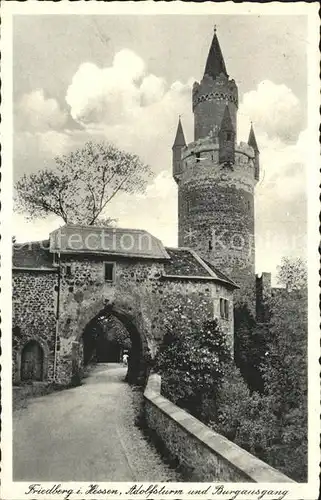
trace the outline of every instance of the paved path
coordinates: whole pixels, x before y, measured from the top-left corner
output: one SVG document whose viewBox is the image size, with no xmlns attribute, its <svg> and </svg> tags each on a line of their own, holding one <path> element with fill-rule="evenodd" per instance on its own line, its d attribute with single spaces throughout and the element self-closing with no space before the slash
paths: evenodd
<svg viewBox="0 0 321 500">
<path fill-rule="evenodd" d="M 82 386 L 32 399 L 26 408 L 21 409 L 14 413 L 13 430 L 13 459 L 14 481 L 130 481 L 180 481 L 173 470 L 163 463 L 155 449 L 144 437 L 142 433 L 134 424 L 136 414 L 134 400 L 137 395 L 124 381 L 126 369 L 117 364 L 99 364 L 93 370 Z"/>
</svg>

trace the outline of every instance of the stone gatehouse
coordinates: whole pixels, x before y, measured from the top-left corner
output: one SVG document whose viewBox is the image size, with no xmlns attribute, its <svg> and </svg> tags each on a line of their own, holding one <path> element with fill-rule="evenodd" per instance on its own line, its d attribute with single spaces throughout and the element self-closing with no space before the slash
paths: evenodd
<svg viewBox="0 0 321 500">
<path fill-rule="evenodd" d="M 206 320 L 216 318 L 226 334 L 233 353 L 233 290 L 239 287 L 211 264 L 206 262 L 189 248 L 165 248 L 161 242 L 146 231 L 129 229 L 66 225 L 52 233 L 46 241 L 14 245 L 13 254 L 13 369 L 14 381 L 31 380 L 54 381 L 67 384 L 82 368 L 84 356 L 84 334 L 99 317 L 112 315 L 122 322 L 129 334 L 132 342 L 128 372 L 128 381 L 135 382 L 142 378 L 149 360 L 154 357 L 167 329 L 177 326 L 184 331 L 184 322 L 192 319 L 200 324 Z"/>
</svg>

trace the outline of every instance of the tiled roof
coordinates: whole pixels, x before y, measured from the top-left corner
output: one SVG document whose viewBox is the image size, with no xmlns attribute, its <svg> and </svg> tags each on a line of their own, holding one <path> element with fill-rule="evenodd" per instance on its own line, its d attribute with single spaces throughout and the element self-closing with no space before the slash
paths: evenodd
<svg viewBox="0 0 321 500">
<path fill-rule="evenodd" d="M 217 269 L 214 265 L 206 260 L 203 259 L 204 263 L 216 274 L 219 279 L 228 283 L 236 288 L 240 288 L 239 287 L 233 280 L 228 277 L 223 273 Z"/>
<path fill-rule="evenodd" d="M 159 240 L 148 233 L 144 231 L 130 230 L 113 230 L 115 235 L 114 245 L 114 249 L 105 249 L 99 248 L 98 252 L 82 245 L 81 249 L 69 248 L 68 243 L 68 236 L 79 235 L 78 240 L 75 236 L 72 242 L 83 243 L 88 235 L 100 235 L 102 234 L 91 230 L 95 229 L 106 230 L 106 228 L 100 228 L 73 226 L 74 232 L 62 232 L 60 241 L 52 236 L 57 234 L 57 232 L 51 233 L 50 250 L 49 249 L 49 240 L 19 244 L 15 244 L 13 248 L 13 268 L 42 269 L 57 269 L 53 264 L 53 253 L 58 252 L 58 243 L 60 243 L 60 252 L 72 254 L 89 253 L 131 257 L 141 258 L 158 259 L 164 260 L 164 273 L 163 277 L 169 279 L 203 279 L 211 281 L 220 281 L 234 288 L 239 288 L 234 282 L 209 262 L 205 261 L 194 251 L 188 248 L 165 248 Z M 136 245 L 131 253 L 128 249 L 126 253 L 122 248 L 116 247 L 121 234 L 130 234 L 137 238 Z M 141 242 L 150 242 L 150 247 L 140 247 L 141 252 L 139 255 L 137 246 L 139 241 L 139 235 L 147 235 L 149 238 L 142 238 Z M 65 226 L 62 230 L 66 228 L 70 229 L 70 226 Z M 87 232 L 88 228 L 92 232 Z M 110 235 L 111 233 L 104 233 Z M 55 243 L 57 246 L 53 247 Z"/>
<path fill-rule="evenodd" d="M 201 258 L 194 250 L 187 248 L 180 248 L 176 249 L 172 248 L 166 248 L 171 260 L 164 263 L 165 273 L 164 277 L 167 278 L 203 279 L 207 279 L 211 281 L 220 281 L 234 288 L 239 288 L 237 284 L 220 271 L 210 263 Z"/>
<path fill-rule="evenodd" d="M 208 271 L 196 260 L 194 256 L 189 249 L 182 249 L 166 248 L 171 260 L 166 262 L 164 266 L 165 270 L 165 274 L 173 276 L 189 276 L 193 277 L 198 276 L 209 277 L 210 275 Z"/>
<path fill-rule="evenodd" d="M 35 268 L 39 269 L 44 268 L 50 268 L 54 269 L 53 262 L 53 257 L 49 250 L 49 240 L 43 240 L 45 241 L 30 242 L 18 244 L 14 244 L 13 249 L 13 253 L 12 257 L 13 267 L 26 268 Z"/>
<path fill-rule="evenodd" d="M 50 233 L 50 251 L 54 253 L 77 254 L 100 254 L 153 259 L 169 259 L 168 255 L 161 241 L 144 230 L 92 226 L 66 225 Z"/>
</svg>

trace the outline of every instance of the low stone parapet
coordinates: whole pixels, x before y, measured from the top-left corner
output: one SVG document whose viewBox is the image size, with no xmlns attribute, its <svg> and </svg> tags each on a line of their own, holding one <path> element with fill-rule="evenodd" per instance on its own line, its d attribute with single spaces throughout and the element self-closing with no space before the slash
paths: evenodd
<svg viewBox="0 0 321 500">
<path fill-rule="evenodd" d="M 156 374 L 150 374 L 144 394 L 145 406 L 145 420 L 147 425 L 159 438 L 171 457 L 175 459 L 188 476 L 189 481 L 195 482 L 199 481 L 210 482 L 243 482 L 266 483 L 289 483 L 294 481 L 238 446 L 223 436 L 215 432 L 197 419 L 165 398 L 160 394 L 161 384 L 161 377 Z"/>
</svg>

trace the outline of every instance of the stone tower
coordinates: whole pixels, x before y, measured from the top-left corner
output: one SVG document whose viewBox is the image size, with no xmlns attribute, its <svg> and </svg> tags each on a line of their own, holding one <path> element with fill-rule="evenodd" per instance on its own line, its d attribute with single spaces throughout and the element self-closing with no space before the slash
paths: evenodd
<svg viewBox="0 0 321 500">
<path fill-rule="evenodd" d="M 254 189 L 259 177 L 259 152 L 252 125 L 250 131 L 248 143 L 237 143 L 237 126 L 238 90 L 235 81 L 229 78 L 215 29 L 205 68 L 204 75 L 200 83 L 195 82 L 193 88 L 194 141 L 186 146 L 182 125 L 180 119 L 173 148 L 173 176 L 178 185 L 178 237 L 180 247 L 192 247 L 205 259 L 234 279 L 240 287 L 240 291 L 236 294 L 236 300 L 246 301 L 254 313 L 255 305 L 255 251 L 254 228 Z"/>
</svg>

